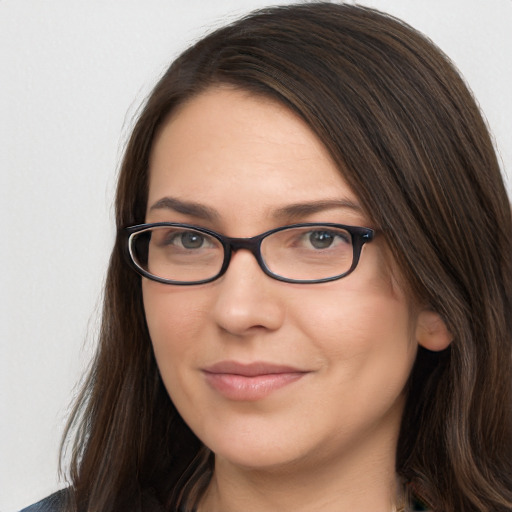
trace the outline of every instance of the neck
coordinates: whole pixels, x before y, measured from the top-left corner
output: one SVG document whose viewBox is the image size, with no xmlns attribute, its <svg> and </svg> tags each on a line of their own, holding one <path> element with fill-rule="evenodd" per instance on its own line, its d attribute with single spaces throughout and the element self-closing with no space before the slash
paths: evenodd
<svg viewBox="0 0 512 512">
<path fill-rule="evenodd" d="M 400 490 L 397 485 L 394 467 L 394 448 L 388 453 L 370 454 L 362 460 L 360 452 L 356 461 L 349 456 L 342 458 L 334 457 L 332 461 L 326 461 L 325 455 L 320 465 L 314 461 L 302 461 L 278 467 L 259 469 L 238 467 L 221 458 L 216 457 L 215 470 L 211 482 L 200 504 L 198 512 L 260 512 L 272 510 L 279 510 L 283 512 L 340 512 L 344 511 L 357 512 L 389 512 L 394 510 Z"/>
</svg>

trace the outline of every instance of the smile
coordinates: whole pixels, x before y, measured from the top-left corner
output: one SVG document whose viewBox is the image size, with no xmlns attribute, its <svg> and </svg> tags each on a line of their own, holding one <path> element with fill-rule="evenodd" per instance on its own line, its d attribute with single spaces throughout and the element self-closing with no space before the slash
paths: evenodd
<svg viewBox="0 0 512 512">
<path fill-rule="evenodd" d="M 286 366 L 282 366 L 264 363 L 254 363 L 247 365 L 234 362 L 226 361 L 214 365 L 203 370 L 207 384 L 214 390 L 230 400 L 239 401 L 255 401 L 263 399 L 275 391 L 299 380 L 309 372 Z"/>
</svg>

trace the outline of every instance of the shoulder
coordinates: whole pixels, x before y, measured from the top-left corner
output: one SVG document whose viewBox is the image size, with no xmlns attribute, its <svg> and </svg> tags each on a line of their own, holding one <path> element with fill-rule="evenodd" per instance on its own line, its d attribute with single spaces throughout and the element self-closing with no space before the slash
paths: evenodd
<svg viewBox="0 0 512 512">
<path fill-rule="evenodd" d="M 66 499 L 69 494 L 68 490 L 63 489 L 26 508 L 23 509 L 19 512 L 66 512 Z M 141 512 L 164 512 L 164 508 L 151 490 L 150 492 L 144 492 L 142 496 L 142 502 L 132 511 Z"/>
<path fill-rule="evenodd" d="M 66 494 L 66 490 L 61 490 L 32 505 L 21 510 L 20 512 L 64 512 L 64 505 Z"/>
</svg>

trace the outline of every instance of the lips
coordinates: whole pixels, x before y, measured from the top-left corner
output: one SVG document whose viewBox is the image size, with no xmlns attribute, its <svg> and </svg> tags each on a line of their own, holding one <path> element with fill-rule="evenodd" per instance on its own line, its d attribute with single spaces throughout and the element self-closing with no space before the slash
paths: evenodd
<svg viewBox="0 0 512 512">
<path fill-rule="evenodd" d="M 276 391 L 299 380 L 309 372 L 294 367 L 261 362 L 246 364 L 230 361 L 222 361 L 202 370 L 207 384 L 214 390 L 230 400 L 239 401 L 256 401 L 264 398 Z"/>
</svg>

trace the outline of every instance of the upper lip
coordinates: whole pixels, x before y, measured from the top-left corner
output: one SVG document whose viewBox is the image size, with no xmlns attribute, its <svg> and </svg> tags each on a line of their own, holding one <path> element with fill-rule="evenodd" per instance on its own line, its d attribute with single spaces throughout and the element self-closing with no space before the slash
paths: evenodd
<svg viewBox="0 0 512 512">
<path fill-rule="evenodd" d="M 264 362 L 242 363 L 234 361 L 221 361 L 210 366 L 203 368 L 204 372 L 215 374 L 229 374 L 250 377 L 273 374 L 294 373 L 306 373 L 306 371 L 290 366 Z"/>
</svg>

